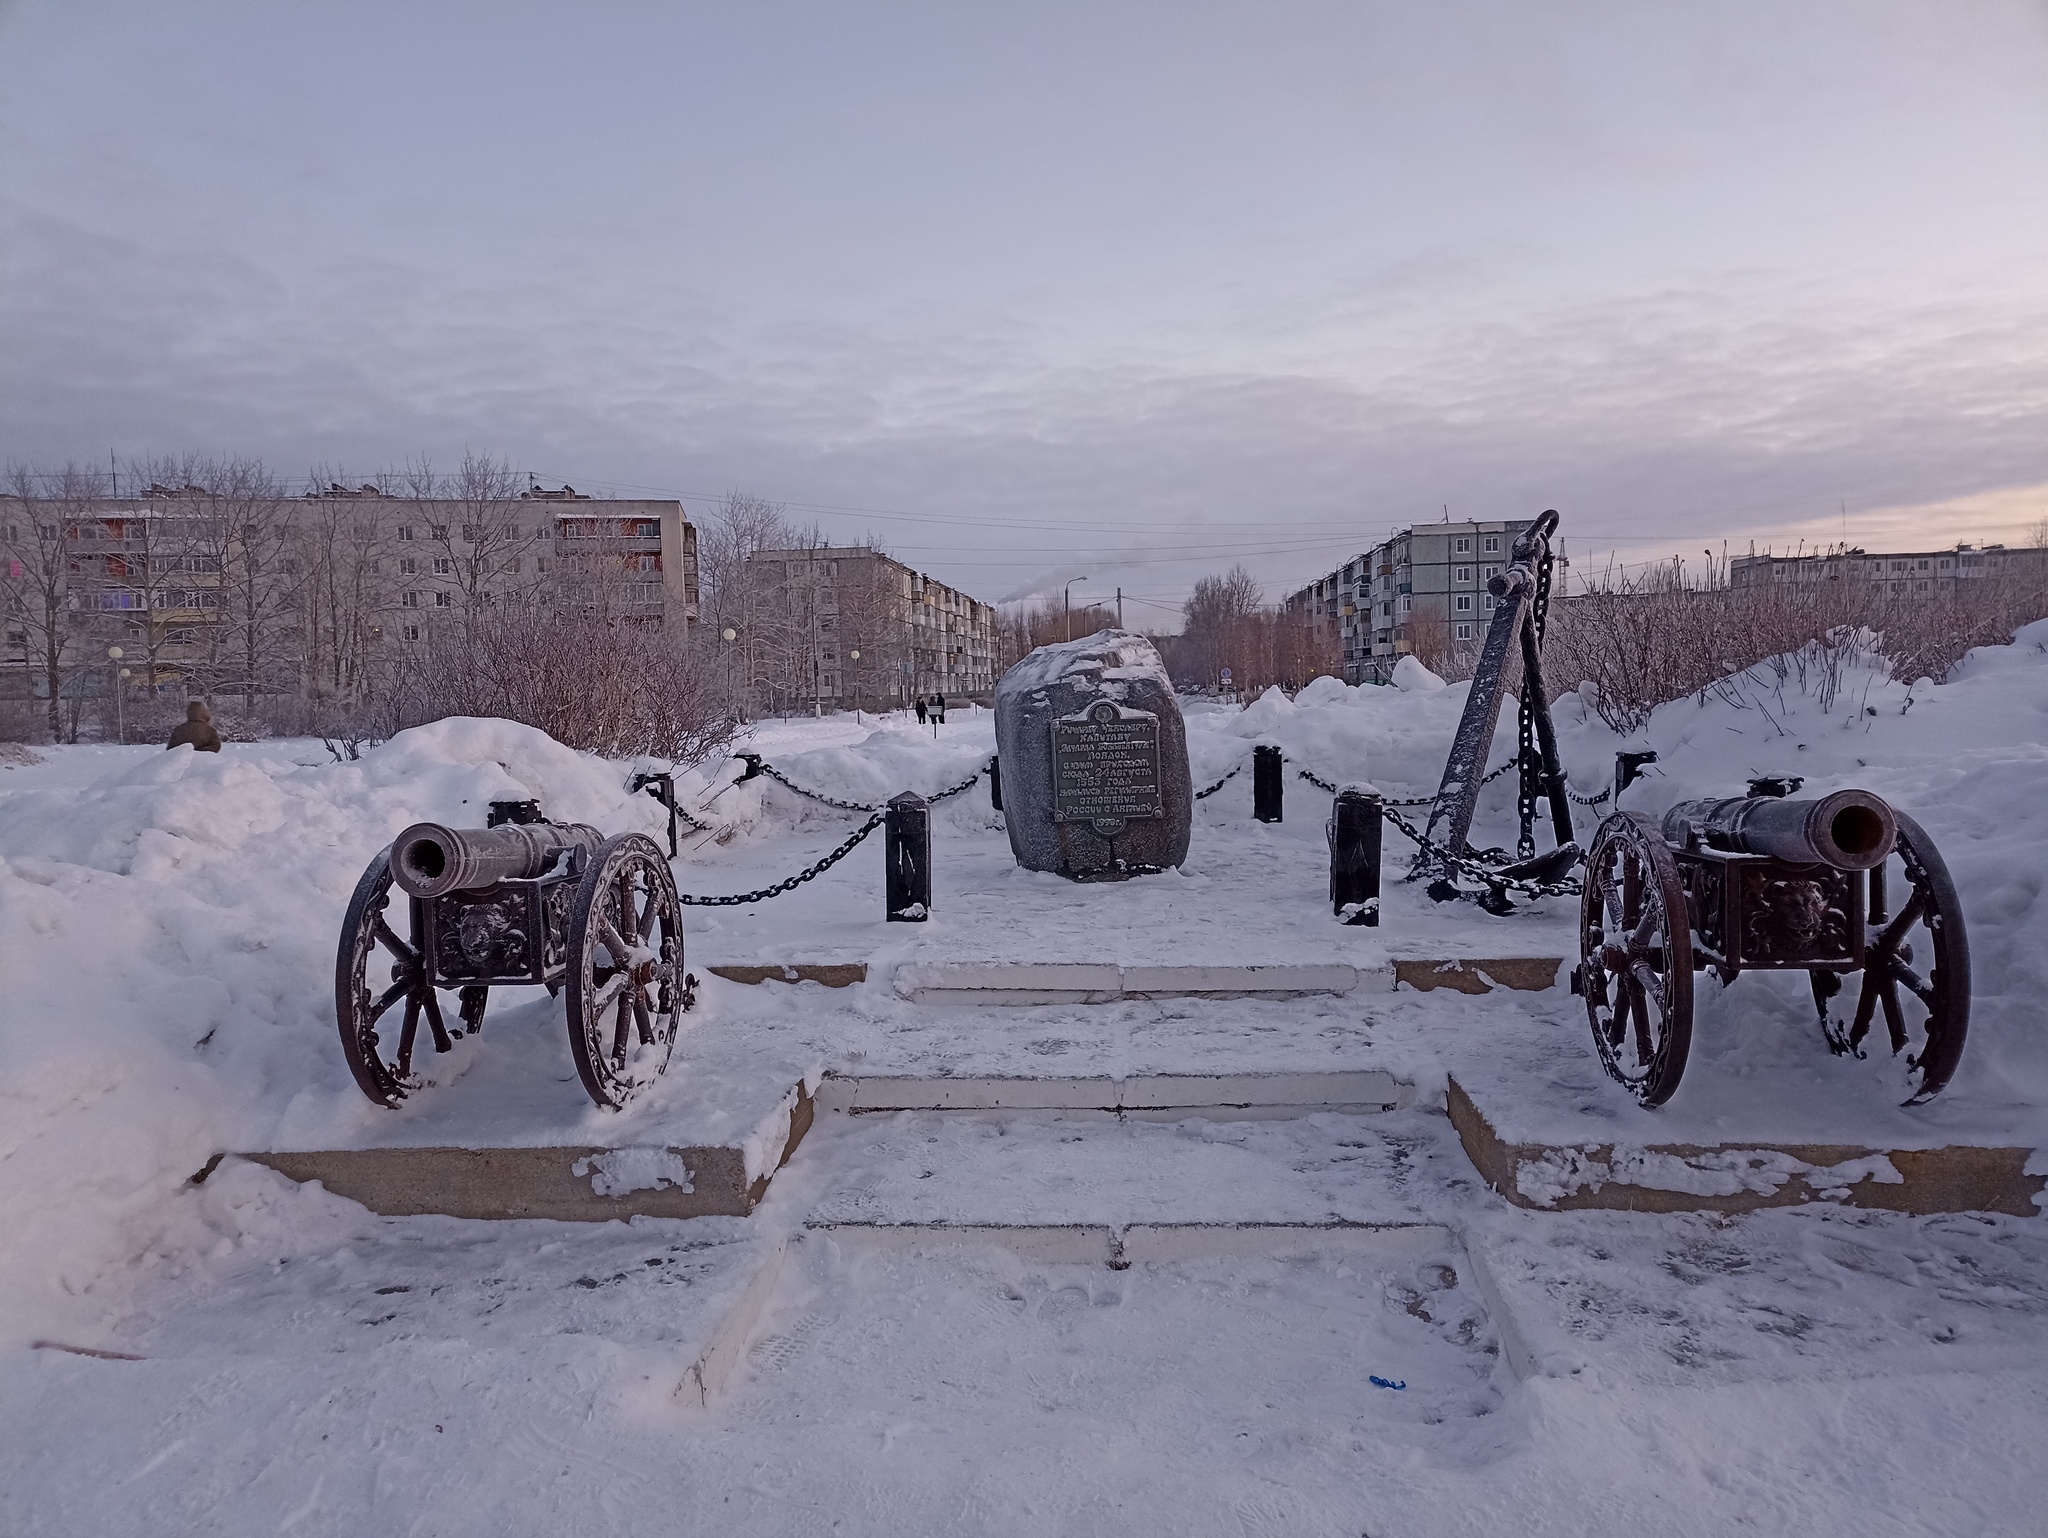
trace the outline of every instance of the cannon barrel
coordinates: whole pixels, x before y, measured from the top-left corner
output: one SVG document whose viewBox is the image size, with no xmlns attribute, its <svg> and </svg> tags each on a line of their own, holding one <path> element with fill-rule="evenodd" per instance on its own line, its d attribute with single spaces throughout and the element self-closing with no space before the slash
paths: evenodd
<svg viewBox="0 0 2048 1538">
<path fill-rule="evenodd" d="M 1885 800 L 1867 791 L 1850 789 L 1815 798 L 1745 797 L 1694 800 L 1674 805 L 1664 816 L 1661 831 L 1666 842 L 1682 848 L 1694 838 L 1714 849 L 1770 856 L 1793 863 L 1826 865 L 1845 870 L 1865 870 L 1879 865 L 1891 854 L 1897 838 L 1897 821 Z"/>
<path fill-rule="evenodd" d="M 415 897 L 435 898 L 452 891 L 483 888 L 508 879 L 530 880 L 543 874 L 562 849 L 580 849 L 585 856 L 593 854 L 604 840 L 600 830 L 583 824 L 510 824 L 488 829 L 454 829 L 438 823 L 421 822 L 404 829 L 391 847 L 390 866 L 395 883 Z"/>
</svg>

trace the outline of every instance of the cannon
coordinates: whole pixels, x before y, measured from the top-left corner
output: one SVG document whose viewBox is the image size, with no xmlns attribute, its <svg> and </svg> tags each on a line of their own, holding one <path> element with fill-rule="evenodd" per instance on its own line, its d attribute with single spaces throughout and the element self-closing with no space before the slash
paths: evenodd
<svg viewBox="0 0 2048 1538">
<path fill-rule="evenodd" d="M 336 1010 L 343 1051 L 358 1086 L 376 1104 L 394 1107 L 424 1082 L 415 1065 L 422 1021 L 437 1052 L 481 1028 L 491 987 L 538 986 L 567 997 L 568 1035 L 583 1087 L 600 1107 L 619 1108 L 666 1068 L 680 1015 L 694 1001 L 694 978 L 685 972 L 681 907 L 668 865 L 655 842 L 637 833 L 608 838 L 593 826 L 547 822 L 534 802 L 494 802 L 484 830 L 415 823 L 373 858 L 357 884 L 344 917 L 337 957 Z M 406 938 L 387 916 L 395 887 L 406 903 Z M 438 991 L 457 993 L 456 1025 L 447 1024 Z"/>
<path fill-rule="evenodd" d="M 1903 1052 L 1916 1084 L 1905 1105 L 1923 1104 L 1947 1085 L 1959 1062 L 1969 1025 L 1970 969 L 1967 936 L 1955 887 L 1937 849 L 1917 822 L 1866 790 L 1843 790 L 1821 797 L 1797 797 L 1799 778 L 1752 780 L 1748 796 L 1682 802 L 1657 819 L 1617 810 L 1599 826 L 1589 852 L 1581 899 L 1581 956 L 1570 983 L 1583 1000 L 1605 1070 L 1648 1108 L 1667 1102 L 1678 1086 L 1691 1044 L 1694 974 L 1711 971 L 1725 987 L 1744 970 L 1806 970 L 1825 1042 L 1834 1053 L 1863 1057 L 1863 1044 L 1881 1012 L 1894 1056 Z M 1861 974 L 1853 1016 L 1844 1024 L 1831 1008 L 1851 973 Z"/>
</svg>

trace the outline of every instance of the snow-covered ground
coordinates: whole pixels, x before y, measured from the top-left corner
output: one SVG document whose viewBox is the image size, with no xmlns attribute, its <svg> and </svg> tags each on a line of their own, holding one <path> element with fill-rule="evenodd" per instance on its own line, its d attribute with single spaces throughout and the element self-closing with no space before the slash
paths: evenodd
<svg viewBox="0 0 2048 1538">
<path fill-rule="evenodd" d="M 1571 954 L 1576 904 L 1557 898 L 1496 920 L 1392 882 L 1406 851 L 1390 829 L 1385 927 L 1338 927 L 1326 903 L 1325 796 L 1290 773 L 1283 824 L 1252 823 L 1248 771 L 1200 803 L 1185 871 L 1086 888 L 1015 869 L 983 782 L 935 809 L 935 917 L 922 927 L 882 923 L 879 835 L 795 893 L 746 908 L 688 910 L 690 962 L 867 960 L 872 980 L 850 990 L 708 983 L 664 1083 L 622 1118 L 589 1108 L 570 1067 L 557 1004 L 511 995 L 399 1113 L 370 1107 L 343 1067 L 330 1012 L 340 910 L 370 855 L 411 820 L 479 821 L 490 798 L 538 796 L 553 817 L 656 833 L 660 808 L 624 792 L 628 773 L 505 722 L 443 721 L 338 765 L 315 743 L 230 744 L 220 756 L 80 746 L 0 769 L 0 1520 L 6 1532 L 790 1532 L 2033 1532 L 2048 1485 L 2048 1242 L 2037 1220 L 1797 1210 L 1728 1219 L 1516 1212 L 1481 1188 L 1434 1103 L 1447 1071 L 1489 1081 L 1531 1135 L 1601 1141 L 2047 1142 L 2048 622 L 1971 658 L 1941 687 L 1854 669 L 1824 709 L 1813 675 L 1760 669 L 1708 703 L 1674 702 L 1625 744 L 1570 698 L 1557 711 L 1570 779 L 1597 792 L 1619 746 L 1654 746 L 1662 762 L 1623 802 L 1645 812 L 1771 771 L 1877 790 L 1924 823 L 1955 870 L 1971 929 L 1977 1003 L 1961 1072 L 1940 1100 L 1908 1113 L 1896 1064 L 1829 1057 L 1798 978 L 1751 977 L 1702 1003 L 1691 1069 L 1671 1106 L 1641 1113 L 1597 1073 L 1578 1003 L 1564 995 L 1394 994 L 1285 1002 L 1161 1001 L 1021 1010 L 914 1006 L 888 987 L 901 960 L 1274 961 Z M 187 1178 L 221 1150 L 463 1140 L 684 1142 L 739 1134 L 764 1096 L 826 1066 L 869 1073 L 1130 1073 L 1384 1067 L 1418 1084 L 1419 1106 L 1385 1116 L 1145 1125 L 1061 1118 L 824 1117 L 754 1218 L 613 1226 L 385 1218 L 234 1160 L 197 1188 Z M 805 1222 L 1374 1222 L 1448 1225 L 1436 1247 L 1194 1258 L 1109 1270 L 978 1246 L 875 1250 L 815 1236 L 795 1246 L 729 1394 L 697 1409 L 672 1390 L 773 1239 Z M 1188 718 L 1195 780 L 1206 787 L 1270 740 L 1299 768 L 1406 797 L 1431 792 L 1466 691 L 1410 676 L 1408 689 L 1312 688 Z M 958 710 L 937 734 L 902 717 L 762 723 L 749 743 L 798 784 L 857 803 L 956 784 L 987 761 L 992 719 Z M 676 870 L 685 892 L 742 892 L 788 876 L 837 845 L 859 819 L 719 762 L 684 777 L 685 800 L 718 831 L 689 838 Z M 1474 842 L 1512 844 L 1511 784 L 1486 791 Z M 41 1339 L 128 1354 L 108 1361 L 31 1345 Z M 1511 711 L 1489 762 L 1511 753 Z"/>
</svg>

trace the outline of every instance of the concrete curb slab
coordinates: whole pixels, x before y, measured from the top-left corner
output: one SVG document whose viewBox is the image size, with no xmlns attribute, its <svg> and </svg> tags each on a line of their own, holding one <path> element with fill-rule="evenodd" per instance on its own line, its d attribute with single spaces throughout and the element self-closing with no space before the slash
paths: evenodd
<svg viewBox="0 0 2048 1538">
<path fill-rule="evenodd" d="M 2043 1214 L 2035 1199 L 2048 1185 L 2048 1176 L 2025 1173 L 2032 1148 L 1952 1146 L 1923 1149 L 1878 1149 L 1849 1145 L 1741 1143 L 1725 1145 L 1668 1144 L 1633 1148 L 1590 1142 L 1580 1145 L 1511 1143 L 1502 1138 L 1467 1089 L 1453 1075 L 1447 1085 L 1447 1112 L 1469 1158 L 1491 1188 L 1519 1208 L 1553 1211 L 1596 1209 L 1662 1213 L 1696 1211 L 1736 1213 L 1819 1202 L 1921 1215 L 1974 1210 L 2031 1217 Z M 1731 1184 L 1741 1187 L 1730 1192 L 1710 1189 Z"/>
<path fill-rule="evenodd" d="M 764 1196 L 774 1175 L 789 1159 L 812 1124 L 816 1109 L 808 1089 L 800 1083 L 785 1100 L 788 1128 L 773 1165 L 749 1178 L 745 1153 L 740 1147 L 637 1145 L 618 1147 L 421 1147 L 252 1152 L 240 1155 L 297 1181 L 314 1181 L 382 1216 L 434 1215 L 493 1220 L 528 1219 L 599 1222 L 641 1217 L 747 1216 Z"/>
</svg>

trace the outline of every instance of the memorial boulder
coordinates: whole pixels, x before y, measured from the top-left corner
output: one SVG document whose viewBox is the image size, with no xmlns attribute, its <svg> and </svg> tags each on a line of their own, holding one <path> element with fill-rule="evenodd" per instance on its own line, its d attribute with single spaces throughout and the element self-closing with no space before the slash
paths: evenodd
<svg viewBox="0 0 2048 1538">
<path fill-rule="evenodd" d="M 1037 648 L 1008 670 L 996 686 L 995 708 L 1004 815 L 1017 863 L 1079 880 L 1115 880 L 1181 865 L 1189 845 L 1193 795 L 1183 721 L 1170 679 L 1155 647 L 1141 635 L 1111 628 L 1079 640 Z"/>
</svg>

